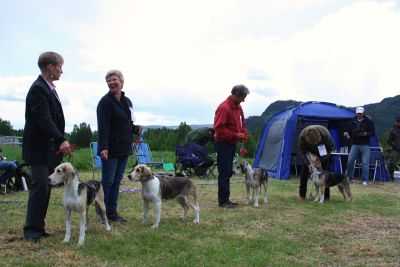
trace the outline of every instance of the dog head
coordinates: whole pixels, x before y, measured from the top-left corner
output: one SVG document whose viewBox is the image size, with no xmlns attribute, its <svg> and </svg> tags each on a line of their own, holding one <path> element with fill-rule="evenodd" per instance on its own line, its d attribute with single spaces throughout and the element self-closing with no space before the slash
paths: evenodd
<svg viewBox="0 0 400 267">
<path fill-rule="evenodd" d="M 248 164 L 246 160 L 243 160 L 241 161 L 239 167 L 240 165 L 240 169 L 243 175 L 244 174 L 246 173 L 246 168 Z"/>
<path fill-rule="evenodd" d="M 57 185 L 62 184 L 60 183 L 69 184 L 75 177 L 76 173 L 74 168 L 71 163 L 67 162 L 61 164 L 56 167 L 54 171 L 49 177 L 49 183 L 54 186 Z"/>
<path fill-rule="evenodd" d="M 316 171 L 322 171 L 322 164 L 320 159 L 317 155 L 310 153 L 306 153 L 306 157 L 308 161 L 308 165 L 311 173 L 315 172 Z"/>
<path fill-rule="evenodd" d="M 143 164 L 138 164 L 140 165 L 135 166 L 132 172 L 128 175 L 128 179 L 132 181 L 141 182 L 145 182 L 151 179 L 153 179 L 153 174 L 151 168 Z"/>
</svg>

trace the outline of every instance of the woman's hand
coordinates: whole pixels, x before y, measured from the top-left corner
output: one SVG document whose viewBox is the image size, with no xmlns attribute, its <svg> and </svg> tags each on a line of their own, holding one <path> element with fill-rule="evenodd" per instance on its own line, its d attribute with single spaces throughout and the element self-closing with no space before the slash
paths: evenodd
<svg viewBox="0 0 400 267">
<path fill-rule="evenodd" d="M 109 153 L 108 149 L 105 149 L 101 151 L 100 154 L 101 158 L 104 160 L 108 160 L 108 151 Z"/>
<path fill-rule="evenodd" d="M 72 148 L 71 144 L 66 140 L 60 145 L 59 150 L 60 152 L 65 155 L 69 155 L 71 154 L 73 149 Z"/>
</svg>

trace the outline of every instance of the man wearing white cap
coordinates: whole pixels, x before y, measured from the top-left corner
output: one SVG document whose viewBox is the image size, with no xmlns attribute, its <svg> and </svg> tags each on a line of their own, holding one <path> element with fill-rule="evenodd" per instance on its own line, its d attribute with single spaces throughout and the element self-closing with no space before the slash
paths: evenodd
<svg viewBox="0 0 400 267">
<path fill-rule="evenodd" d="M 375 134 L 374 125 L 372 121 L 365 115 L 365 111 L 363 107 L 356 107 L 356 119 L 351 123 L 350 133 L 346 132 L 344 134 L 347 138 L 351 137 L 352 143 L 351 149 L 349 155 L 347 167 L 347 174 L 352 180 L 354 177 L 354 164 L 355 160 L 361 157 L 362 167 L 362 173 L 363 185 L 367 185 L 369 178 L 369 166 L 370 156 L 369 141 L 370 137 Z"/>
</svg>

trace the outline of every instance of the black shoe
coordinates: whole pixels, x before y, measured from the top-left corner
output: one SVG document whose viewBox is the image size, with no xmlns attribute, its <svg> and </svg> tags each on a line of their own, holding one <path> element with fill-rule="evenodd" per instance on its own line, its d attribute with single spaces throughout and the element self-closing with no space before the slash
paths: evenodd
<svg viewBox="0 0 400 267">
<path fill-rule="evenodd" d="M 44 232 L 42 235 L 43 238 L 47 238 L 52 236 L 53 235 L 47 232 Z"/>
<path fill-rule="evenodd" d="M 116 216 L 112 216 L 108 217 L 108 221 L 109 220 L 113 222 L 126 223 L 127 223 L 127 220 L 124 218 L 118 215 L 114 215 Z"/>
<path fill-rule="evenodd" d="M 237 206 L 238 205 L 234 205 L 228 202 L 225 203 L 221 204 L 220 203 L 219 207 L 224 208 L 233 209 L 231 208 L 236 208 Z"/>
<path fill-rule="evenodd" d="M 230 205 L 238 206 L 239 204 L 235 202 L 233 202 L 229 200 L 228 201 L 227 203 L 232 204 Z"/>
<path fill-rule="evenodd" d="M 39 236 L 35 236 L 33 237 L 24 237 L 24 240 L 29 241 L 33 243 L 38 243 L 40 241 L 40 237 Z"/>
</svg>

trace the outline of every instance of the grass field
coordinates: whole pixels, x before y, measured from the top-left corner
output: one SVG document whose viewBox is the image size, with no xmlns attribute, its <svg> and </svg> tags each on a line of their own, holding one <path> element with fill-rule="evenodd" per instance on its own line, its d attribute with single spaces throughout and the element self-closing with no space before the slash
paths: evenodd
<svg viewBox="0 0 400 267">
<path fill-rule="evenodd" d="M 332 190 L 331 200 L 323 205 L 309 201 L 299 203 L 297 196 L 298 180 L 282 181 L 271 180 L 269 189 L 270 195 L 269 204 L 257 209 L 246 205 L 244 187 L 241 177 L 233 177 L 230 196 L 241 204 L 238 209 L 230 210 L 221 209 L 216 205 L 217 188 L 215 181 L 195 180 L 200 195 L 201 221 L 200 225 L 194 225 L 192 221 L 193 211 L 189 213 L 190 217 L 184 222 L 180 219 L 181 209 L 175 201 L 164 202 L 160 228 L 155 230 L 141 223 L 142 205 L 139 193 L 120 193 L 120 214 L 129 219 L 126 225 L 114 224 L 111 233 L 105 231 L 102 225 L 97 222 L 93 208 L 90 212 L 90 223 L 85 246 L 81 248 L 77 248 L 78 226 L 78 215 L 74 214 L 74 219 L 72 240 L 70 244 L 63 244 L 64 230 L 64 217 L 62 203 L 62 187 L 53 190 L 47 217 L 48 231 L 54 234 L 37 244 L 26 242 L 21 239 L 27 199 L 27 193 L 22 192 L 8 195 L 0 195 L 0 266 L 400 266 L 400 184 L 387 183 L 364 187 L 357 183 L 352 185 L 354 200 L 350 204 L 343 201 L 336 188 Z M 123 180 L 123 188 L 135 188 L 140 185 Z M 85 179 L 91 178 L 91 172 L 85 172 L 80 175 Z"/>
</svg>

